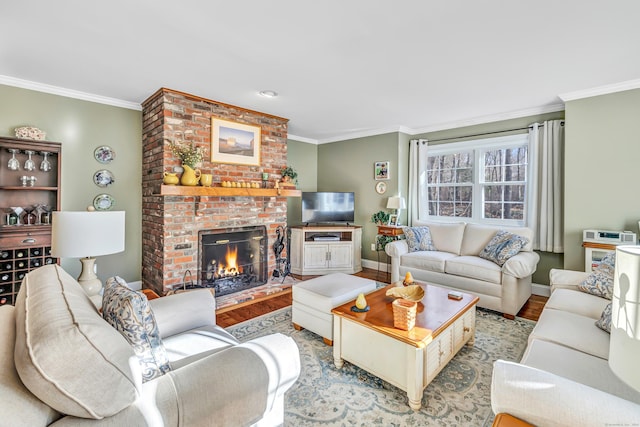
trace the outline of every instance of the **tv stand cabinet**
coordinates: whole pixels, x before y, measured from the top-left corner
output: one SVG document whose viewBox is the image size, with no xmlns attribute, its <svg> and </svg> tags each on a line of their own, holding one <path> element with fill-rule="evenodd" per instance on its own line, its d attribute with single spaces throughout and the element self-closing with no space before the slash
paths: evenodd
<svg viewBox="0 0 640 427">
<path fill-rule="evenodd" d="M 292 273 L 300 275 L 320 275 L 338 272 L 353 274 L 362 271 L 361 252 L 362 228 L 358 226 L 315 225 L 317 226 L 297 226 L 291 227 L 291 253 L 289 254 Z"/>
</svg>

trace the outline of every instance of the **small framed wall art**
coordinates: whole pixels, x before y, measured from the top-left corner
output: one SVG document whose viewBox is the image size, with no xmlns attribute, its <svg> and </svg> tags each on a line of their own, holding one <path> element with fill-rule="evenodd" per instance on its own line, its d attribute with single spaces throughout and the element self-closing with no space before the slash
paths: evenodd
<svg viewBox="0 0 640 427">
<path fill-rule="evenodd" d="M 389 220 L 388 225 L 393 226 L 397 226 L 398 224 L 398 215 L 396 214 L 391 214 L 389 218 Z"/>
<path fill-rule="evenodd" d="M 219 163 L 242 164 L 260 166 L 261 127 L 249 125 L 244 124 L 212 117 L 211 161 Z"/>
<path fill-rule="evenodd" d="M 376 161 L 374 164 L 374 176 L 375 180 L 389 180 L 389 161 Z"/>
</svg>

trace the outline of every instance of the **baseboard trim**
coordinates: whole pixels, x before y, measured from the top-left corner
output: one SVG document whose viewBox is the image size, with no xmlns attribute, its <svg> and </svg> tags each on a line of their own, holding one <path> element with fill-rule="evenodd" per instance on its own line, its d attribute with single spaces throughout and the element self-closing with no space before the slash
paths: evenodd
<svg viewBox="0 0 640 427">
<path fill-rule="evenodd" d="M 386 263 L 380 262 L 375 261 L 366 259 L 362 259 L 362 266 L 364 267 L 383 272 L 389 272 L 390 270 L 390 265 Z"/>
<path fill-rule="evenodd" d="M 550 286 L 541 284 L 533 283 L 532 284 L 532 294 L 540 296 L 550 297 Z"/>
</svg>

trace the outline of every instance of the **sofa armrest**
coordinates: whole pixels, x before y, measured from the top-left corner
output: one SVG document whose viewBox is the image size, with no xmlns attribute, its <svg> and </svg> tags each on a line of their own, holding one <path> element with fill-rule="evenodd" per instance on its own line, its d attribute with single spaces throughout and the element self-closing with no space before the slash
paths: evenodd
<svg viewBox="0 0 640 427">
<path fill-rule="evenodd" d="M 241 345 L 235 346 L 203 358 L 164 375 L 171 380 L 175 388 L 180 425 L 203 425 L 208 420 L 215 420 L 218 425 L 251 425 L 271 411 L 274 401 L 293 385 L 299 376 L 300 368 L 299 351 L 293 339 L 280 334 L 274 334 L 258 338 Z"/>
<path fill-rule="evenodd" d="M 406 240 L 397 240 L 389 243 L 385 247 L 385 252 L 391 257 L 395 257 L 397 258 L 409 252 L 408 247 Z"/>
<path fill-rule="evenodd" d="M 507 413 L 539 427 L 552 426 L 596 426 L 601 427 L 607 425 L 637 425 L 640 405 L 590 387 L 544 371 L 514 362 L 499 360 L 494 363 L 491 390 L 491 405 L 494 413 Z"/>
<path fill-rule="evenodd" d="M 532 275 L 536 271 L 540 256 L 535 252 L 520 252 L 507 260 L 502 268 L 503 273 L 510 275 L 517 278 L 524 278 Z"/>
<path fill-rule="evenodd" d="M 197 289 L 189 291 L 178 293 L 155 299 L 149 301 L 152 310 L 157 323 L 161 338 L 171 336 L 195 328 L 216 324 L 215 310 L 216 306 L 215 299 L 209 289 Z"/>
<path fill-rule="evenodd" d="M 586 272 L 560 269 L 551 269 L 549 273 L 550 281 L 550 289 L 552 294 L 555 289 L 562 288 L 577 290 L 577 286 L 581 283 L 588 277 L 590 273 Z"/>
</svg>

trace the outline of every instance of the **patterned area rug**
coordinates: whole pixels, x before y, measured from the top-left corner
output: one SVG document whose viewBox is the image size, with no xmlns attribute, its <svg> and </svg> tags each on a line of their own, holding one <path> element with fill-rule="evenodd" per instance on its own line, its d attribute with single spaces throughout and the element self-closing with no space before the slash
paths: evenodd
<svg viewBox="0 0 640 427">
<path fill-rule="evenodd" d="M 306 330 L 296 331 L 291 324 L 291 308 L 288 307 L 226 329 L 243 342 L 262 335 L 277 332 L 293 337 L 300 349 L 302 370 L 298 381 L 285 395 L 285 426 L 482 426 L 493 418 L 490 406 L 490 388 L 493 362 L 498 359 L 519 361 L 526 346 L 527 338 L 536 323 L 525 319 L 507 320 L 497 313 L 481 309 L 477 309 L 476 341 L 473 347 L 465 346 L 439 374 L 425 390 L 420 411 L 415 412 L 409 408 L 406 393 L 348 362 L 339 370 L 334 367 L 332 348 L 325 345 L 320 337 Z"/>
</svg>

